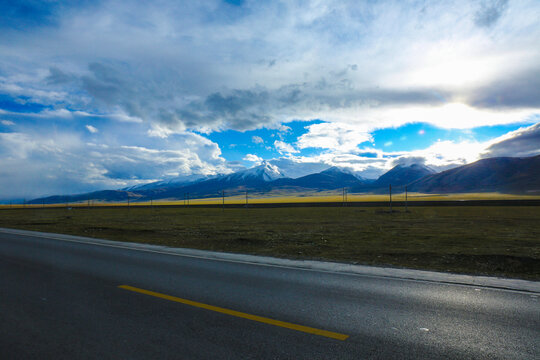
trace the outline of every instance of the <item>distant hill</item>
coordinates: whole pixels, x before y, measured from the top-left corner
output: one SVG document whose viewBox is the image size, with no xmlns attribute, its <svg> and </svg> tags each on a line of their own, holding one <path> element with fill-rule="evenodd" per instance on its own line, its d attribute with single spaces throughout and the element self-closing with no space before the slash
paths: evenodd
<svg viewBox="0 0 540 360">
<path fill-rule="evenodd" d="M 540 156 L 521 158 L 502 157 L 483 159 L 470 164 L 451 169 L 443 172 L 426 176 L 413 182 L 408 186 L 411 191 L 426 193 L 456 193 L 477 192 L 540 193 Z"/>
<path fill-rule="evenodd" d="M 127 201 L 128 196 L 133 197 L 133 201 L 141 196 L 132 192 L 121 190 L 103 190 L 89 193 L 80 194 L 74 195 L 58 195 L 35 199 L 28 202 L 28 204 L 52 204 L 65 203 L 82 202 L 90 200 L 99 201 L 113 201 L 120 202 Z"/>
<path fill-rule="evenodd" d="M 374 187 L 386 187 L 389 185 L 402 186 L 406 185 L 427 175 L 435 173 L 435 171 L 423 165 L 413 164 L 409 166 L 398 165 L 393 168 L 378 178 L 373 184 Z"/>
<path fill-rule="evenodd" d="M 322 191 L 325 190 L 330 190 L 339 189 L 344 187 L 347 188 L 360 185 L 365 182 L 365 180 L 357 177 L 348 171 L 338 167 L 332 167 L 319 173 L 307 175 L 296 179 L 283 179 L 277 180 L 272 183 L 272 188 L 297 188 L 297 190 L 305 189 Z"/>
<path fill-rule="evenodd" d="M 408 166 L 398 165 L 379 177 L 378 179 L 373 182 L 364 182 L 351 188 L 351 192 L 360 192 L 383 193 L 388 192 L 388 186 L 391 185 L 397 189 L 398 191 L 406 185 L 426 176 L 435 173 L 435 171 L 423 165 L 417 164 L 413 164 Z"/>
</svg>

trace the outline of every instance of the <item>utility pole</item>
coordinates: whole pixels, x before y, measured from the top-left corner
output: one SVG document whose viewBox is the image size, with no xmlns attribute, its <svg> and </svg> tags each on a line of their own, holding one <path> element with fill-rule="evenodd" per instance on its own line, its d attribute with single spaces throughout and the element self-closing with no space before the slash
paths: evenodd
<svg viewBox="0 0 540 360">
<path fill-rule="evenodd" d="M 151 206 L 153 209 L 153 197 L 151 197 Z"/>
<path fill-rule="evenodd" d="M 189 191 L 187 194 L 187 204 L 189 208 L 190 200 Z"/>
<path fill-rule="evenodd" d="M 408 212 L 408 199 L 407 186 L 405 186 L 405 202 L 406 212 Z"/>
<path fill-rule="evenodd" d="M 342 191 L 342 207 L 346 206 L 345 205 L 345 189 L 343 186 Z"/>
<path fill-rule="evenodd" d="M 248 208 L 248 193 L 247 189 L 245 193 L 246 203 L 246 208 Z"/>
<path fill-rule="evenodd" d="M 127 196 L 127 204 L 129 210 L 130 204 L 130 197 L 128 193 Z"/>
<path fill-rule="evenodd" d="M 224 190 L 222 190 L 222 211 L 224 211 L 225 205 L 225 201 Z"/>
<path fill-rule="evenodd" d="M 23 202 L 23 209 L 27 208 L 26 207 L 26 201 L 24 197 Z"/>
<path fill-rule="evenodd" d="M 392 213 L 392 187 L 390 183 L 389 187 L 389 191 L 390 207 L 390 213 Z"/>
</svg>

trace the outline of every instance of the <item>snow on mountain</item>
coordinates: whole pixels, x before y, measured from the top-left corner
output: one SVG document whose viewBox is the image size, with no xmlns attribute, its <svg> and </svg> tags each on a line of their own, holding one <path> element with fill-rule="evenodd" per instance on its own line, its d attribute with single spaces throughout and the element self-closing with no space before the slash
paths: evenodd
<svg viewBox="0 0 540 360">
<path fill-rule="evenodd" d="M 285 176 L 278 167 L 268 162 L 264 161 L 261 165 L 234 173 L 229 175 L 226 175 L 225 178 L 230 180 L 247 179 L 256 179 L 261 180 L 267 182 L 273 181 L 280 178 L 284 178 Z"/>
<path fill-rule="evenodd" d="M 359 173 L 349 168 L 345 167 L 344 167 L 333 166 L 329 168 L 321 172 L 321 173 L 328 174 L 336 174 L 343 173 L 351 175 L 361 181 L 366 181 L 366 179 L 358 174 Z"/>
</svg>

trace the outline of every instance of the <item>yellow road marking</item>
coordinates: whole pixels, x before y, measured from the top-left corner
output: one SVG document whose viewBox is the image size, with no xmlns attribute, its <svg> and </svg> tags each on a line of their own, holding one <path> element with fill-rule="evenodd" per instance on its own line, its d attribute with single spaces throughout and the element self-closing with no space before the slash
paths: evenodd
<svg viewBox="0 0 540 360">
<path fill-rule="evenodd" d="M 347 335 L 305 326 L 295 324 L 250 314 L 197 302 L 148 290 L 142 289 L 127 285 L 120 285 L 119 288 L 152 296 L 192 306 L 229 315 L 263 323 L 295 330 L 339 340 L 346 340 L 349 336 Z"/>
</svg>

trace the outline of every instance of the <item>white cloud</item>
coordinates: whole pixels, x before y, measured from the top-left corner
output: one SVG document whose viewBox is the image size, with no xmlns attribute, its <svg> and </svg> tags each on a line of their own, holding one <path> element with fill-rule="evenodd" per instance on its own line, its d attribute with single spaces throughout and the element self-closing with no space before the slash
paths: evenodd
<svg viewBox="0 0 540 360">
<path fill-rule="evenodd" d="M 5 169 L 0 179 L 0 198 L 33 198 L 45 195 L 75 193 L 103 189 L 115 189 L 139 183 L 146 180 L 160 179 L 169 174 L 189 175 L 194 174 L 212 175 L 231 172 L 217 145 L 200 135 L 188 133 L 174 136 L 173 140 L 163 148 L 127 145 L 118 144 L 118 139 L 110 139 L 110 143 L 103 142 L 85 143 L 79 133 L 50 130 L 39 133 L 0 133 L 0 168 Z M 159 139 L 154 145 L 163 145 Z"/>
<path fill-rule="evenodd" d="M 44 103 L 55 103 L 63 100 L 68 97 L 68 93 L 61 91 L 56 91 L 45 88 L 40 89 L 38 84 L 34 84 L 34 86 L 29 86 L 19 81 L 17 77 L 11 79 L 4 77 L 0 77 L 0 92 L 9 94 L 13 96 L 29 97 L 33 101 Z"/>
<path fill-rule="evenodd" d="M 288 126 L 282 124 L 278 127 L 278 131 L 282 133 L 286 133 L 291 131 L 292 129 Z"/>
<path fill-rule="evenodd" d="M 521 128 L 489 141 L 487 146 L 480 156 L 484 157 L 493 157 L 500 156 L 521 157 L 540 155 L 540 122 L 531 126 Z"/>
<path fill-rule="evenodd" d="M 252 142 L 256 144 L 260 144 L 264 143 L 264 141 L 261 137 L 257 136 L 252 136 Z"/>
<path fill-rule="evenodd" d="M 300 164 L 309 164 L 308 169 L 313 168 L 315 163 L 320 165 L 318 166 L 323 166 L 320 171 L 332 166 L 347 168 L 356 174 L 366 178 L 376 178 L 381 175 L 389 169 L 388 159 L 367 157 L 353 154 L 347 154 L 331 152 L 328 152 L 317 155 L 311 156 L 289 156 L 287 159 L 297 164 L 300 170 L 304 167 Z"/>
<path fill-rule="evenodd" d="M 436 171 L 440 171 L 474 162 L 482 158 L 498 156 L 532 156 L 540 154 L 540 123 L 531 126 L 525 127 L 488 141 L 482 142 L 472 140 L 458 141 L 437 141 L 426 148 L 412 151 L 388 152 L 377 149 L 364 147 L 355 154 L 336 151 L 327 151 L 317 155 L 297 157 L 289 156 L 288 159 L 300 163 L 316 163 L 349 168 L 365 178 L 375 178 L 399 163 L 404 164 L 420 163 L 430 167 Z M 370 153 L 376 155 L 375 157 L 361 155 Z"/>
<path fill-rule="evenodd" d="M 394 155 L 399 155 L 404 158 L 411 158 L 416 159 L 431 167 L 440 171 L 449 168 L 474 162 L 482 158 L 506 156 L 515 157 L 524 157 L 538 155 L 540 154 L 540 123 L 530 126 L 521 128 L 494 139 L 483 142 L 473 141 L 438 141 L 425 149 L 398 154 L 394 152 Z"/>
<path fill-rule="evenodd" d="M 156 137 L 164 139 L 176 133 L 181 133 L 185 131 L 183 130 L 174 130 L 169 127 L 165 126 L 162 126 L 158 124 L 152 124 L 151 128 L 147 131 L 147 134 L 151 137 Z"/>
<path fill-rule="evenodd" d="M 99 130 L 95 127 L 91 125 L 86 124 L 88 125 L 85 126 L 86 128 L 89 132 L 94 134 L 98 132 Z"/>
<path fill-rule="evenodd" d="M 264 160 L 262 158 L 254 154 L 246 154 L 246 155 L 243 159 L 243 160 L 252 162 L 256 163 L 260 163 Z"/>
<path fill-rule="evenodd" d="M 1 120 L 0 123 L 6 126 L 12 126 L 16 124 L 12 121 L 8 120 Z"/>
<path fill-rule="evenodd" d="M 341 152 L 354 152 L 358 150 L 357 146 L 363 142 L 372 140 L 371 135 L 367 132 L 362 127 L 349 124 L 339 123 L 320 123 L 307 126 L 308 132 L 298 138 L 297 145 L 299 149 L 312 148 L 317 148 L 330 149 Z"/>
<path fill-rule="evenodd" d="M 418 150 L 405 153 L 407 157 L 425 158 L 425 164 L 436 169 L 442 169 L 462 165 L 473 162 L 480 159 L 480 155 L 486 147 L 486 143 L 474 141 L 463 141 L 459 142 L 449 141 L 437 141 L 426 149 Z"/>
<path fill-rule="evenodd" d="M 429 106 L 423 107 L 417 106 L 401 107 L 394 107 L 377 110 L 365 110 L 365 116 L 377 122 L 381 128 L 392 126 L 395 127 L 403 124 L 420 122 L 429 123 L 441 128 L 450 129 L 469 129 L 484 126 L 505 124 L 525 122 L 529 118 L 535 113 L 535 109 L 503 109 L 497 108 L 493 109 L 477 108 L 461 103 L 450 103 L 438 106 Z"/>
<path fill-rule="evenodd" d="M 106 117 L 120 122 L 125 122 L 140 123 L 143 121 L 140 117 L 130 116 L 122 112 L 117 113 L 113 112 L 113 113 L 105 115 L 102 115 L 102 117 Z"/>
<path fill-rule="evenodd" d="M 293 153 L 298 153 L 299 151 L 295 149 L 292 145 L 289 144 L 284 142 L 284 141 L 277 140 L 275 141 L 274 142 L 274 146 L 276 149 L 280 154 Z"/>
</svg>

